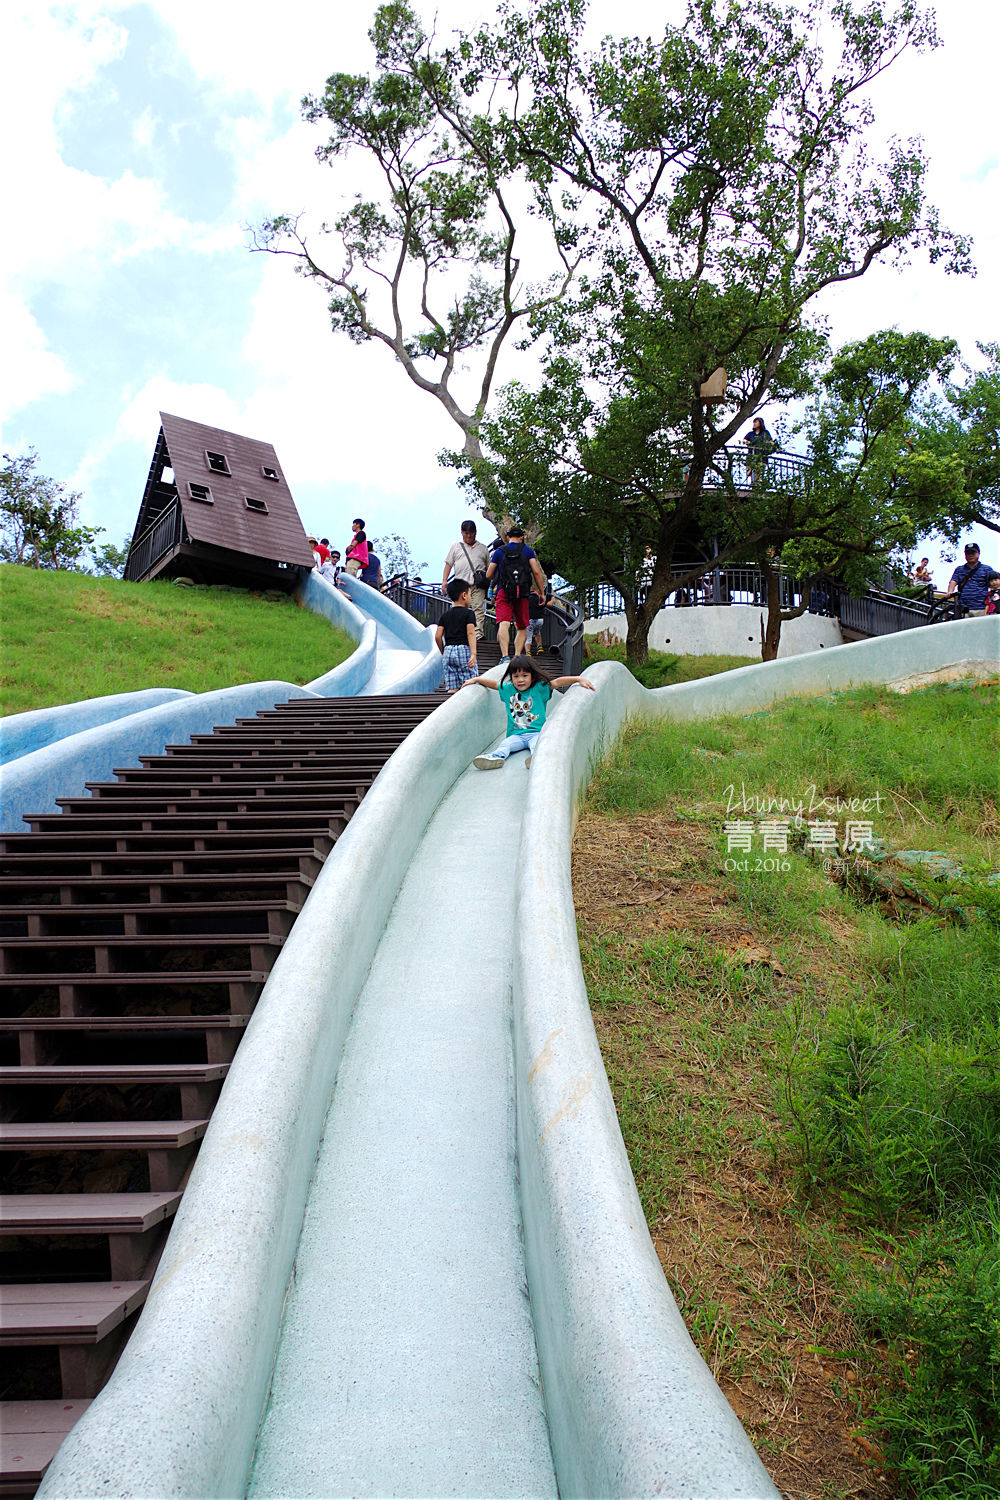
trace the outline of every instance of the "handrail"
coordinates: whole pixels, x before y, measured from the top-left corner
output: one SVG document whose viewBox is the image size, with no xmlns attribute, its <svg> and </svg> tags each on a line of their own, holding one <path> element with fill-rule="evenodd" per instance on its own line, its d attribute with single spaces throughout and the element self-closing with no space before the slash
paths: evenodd
<svg viewBox="0 0 1000 1500">
<path fill-rule="evenodd" d="M 579 676 L 583 669 L 584 613 L 577 601 L 557 594 L 558 606 L 547 608 L 543 628 L 543 644 L 561 654 L 563 675 Z"/>
<path fill-rule="evenodd" d="M 737 491 L 765 488 L 804 489 L 812 476 L 813 462 L 808 456 L 786 453 L 776 450 L 768 454 L 759 454 L 744 446 L 727 447 L 716 454 L 704 478 L 703 487 L 712 490 L 726 487 L 731 484 Z"/>
<path fill-rule="evenodd" d="M 125 581 L 139 581 L 147 575 L 157 561 L 181 541 L 183 530 L 183 517 L 178 496 L 173 501 L 147 529 L 140 537 L 134 539 L 130 547 L 123 576 Z"/>
<path fill-rule="evenodd" d="M 547 609 L 543 626 L 543 645 L 560 653 L 563 675 L 580 675 L 583 669 L 584 613 L 575 599 L 559 594 L 557 607 Z M 388 595 L 395 603 L 426 624 L 436 624 L 452 603 L 431 586 L 397 583 L 390 585 Z M 484 619 L 484 639 L 494 641 L 497 637 L 497 629 L 492 607 L 488 603 Z"/>
</svg>

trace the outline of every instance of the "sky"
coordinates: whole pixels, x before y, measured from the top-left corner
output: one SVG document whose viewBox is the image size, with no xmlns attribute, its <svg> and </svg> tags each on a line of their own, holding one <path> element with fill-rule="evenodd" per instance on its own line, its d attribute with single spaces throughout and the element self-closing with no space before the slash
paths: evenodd
<svg viewBox="0 0 1000 1500">
<path fill-rule="evenodd" d="M 163 410 L 273 442 L 307 530 L 342 542 L 354 515 L 364 515 L 372 537 L 396 531 L 408 539 L 415 562 L 434 575 L 469 506 L 437 454 L 459 446 L 457 430 L 432 399 L 414 389 L 385 348 L 354 345 L 329 330 L 322 292 L 294 275 L 288 259 L 249 252 L 247 227 L 277 212 L 303 213 L 312 225 L 330 218 L 366 177 L 358 166 L 331 171 L 312 156 L 324 134 L 300 119 L 299 101 L 335 70 L 368 71 L 372 60 L 366 33 L 375 7 L 303 0 L 291 7 L 251 7 L 233 0 L 83 0 L 69 4 L 5 0 L 0 17 L 6 80 L 0 97 L 7 227 L 0 244 L 0 437 L 5 452 L 37 449 L 40 470 L 82 494 L 81 517 L 119 544 L 134 526 Z M 974 366 L 977 340 L 1000 339 L 1000 153 L 995 104 L 1000 9 L 992 0 L 952 0 L 937 16 L 944 47 L 926 57 L 907 57 L 875 86 L 874 152 L 887 137 L 923 135 L 931 164 L 927 186 L 945 224 L 973 236 L 978 276 L 956 279 L 918 259 L 908 271 L 877 270 L 823 304 L 836 343 L 888 326 L 953 336 Z M 594 33 L 657 33 L 679 0 L 594 0 L 589 12 Z M 493 7 L 475 0 L 415 1 L 415 9 L 442 32 L 490 17 Z M 1000 538 L 980 532 L 984 558 L 1000 566 Z M 938 580 L 950 570 L 929 545 Z"/>
</svg>

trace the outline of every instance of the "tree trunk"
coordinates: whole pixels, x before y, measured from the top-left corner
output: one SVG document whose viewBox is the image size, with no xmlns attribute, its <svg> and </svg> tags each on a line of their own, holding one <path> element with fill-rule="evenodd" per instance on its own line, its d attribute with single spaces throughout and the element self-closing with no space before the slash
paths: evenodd
<svg viewBox="0 0 1000 1500">
<path fill-rule="evenodd" d="M 766 562 L 764 568 L 767 593 L 767 619 L 762 638 L 762 661 L 776 660 L 778 654 L 782 617 L 782 607 L 780 593 L 780 571 Z"/>
<path fill-rule="evenodd" d="M 516 520 L 508 514 L 500 496 L 491 465 L 483 453 L 477 427 L 470 424 L 465 429 L 464 454 L 468 459 L 482 498 L 482 512 L 485 518 L 495 526 L 499 534 L 506 537 L 508 528 Z M 534 536 L 526 538 L 531 546 Z M 537 535 L 538 527 L 532 531 Z"/>
<path fill-rule="evenodd" d="M 625 609 L 627 624 L 626 645 L 626 660 L 629 665 L 644 665 L 648 658 L 648 635 L 651 622 L 653 617 L 643 604 L 630 609 L 626 600 Z"/>
</svg>

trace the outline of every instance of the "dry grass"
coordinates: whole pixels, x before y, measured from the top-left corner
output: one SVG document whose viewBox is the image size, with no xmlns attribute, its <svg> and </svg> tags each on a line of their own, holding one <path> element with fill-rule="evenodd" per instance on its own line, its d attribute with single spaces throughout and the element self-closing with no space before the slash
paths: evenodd
<svg viewBox="0 0 1000 1500">
<path fill-rule="evenodd" d="M 859 1340 L 823 1251 L 829 1237 L 845 1234 L 841 1226 L 804 1215 L 794 1196 L 794 1167 L 776 1151 L 775 1076 L 755 1041 L 753 1011 L 784 1008 L 804 978 L 834 983 L 829 957 L 809 953 L 791 976 L 774 955 L 772 934 L 748 918 L 725 884 L 711 830 L 696 821 L 647 814 L 615 819 L 586 812 L 578 825 L 574 850 L 574 893 L 594 1018 L 657 1252 L 692 1335 L 787 1500 L 828 1500 L 834 1496 L 884 1500 L 895 1492 L 868 1440 L 858 1432 L 872 1350 L 858 1351 Z M 849 924 L 823 913 L 830 946 L 851 965 Z M 662 954 L 672 965 L 669 989 L 662 988 Z"/>
</svg>

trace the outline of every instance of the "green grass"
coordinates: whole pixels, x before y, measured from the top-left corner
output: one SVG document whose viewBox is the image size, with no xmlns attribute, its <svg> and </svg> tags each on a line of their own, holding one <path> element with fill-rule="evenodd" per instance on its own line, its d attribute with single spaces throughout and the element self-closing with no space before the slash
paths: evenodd
<svg viewBox="0 0 1000 1500">
<path fill-rule="evenodd" d="M 729 818 L 738 817 L 743 798 L 802 804 L 804 816 L 835 817 L 836 801 L 871 800 L 874 806 L 851 815 L 872 818 L 875 828 L 900 848 L 935 848 L 927 830 L 940 827 L 945 847 L 961 858 L 997 860 L 1000 825 L 996 825 L 997 772 L 1000 732 L 997 695 L 994 689 L 952 684 L 903 696 L 883 694 L 877 687 L 825 698 L 796 700 L 742 717 L 630 727 L 591 785 L 590 801 L 598 810 L 626 814 L 668 806 L 716 820 L 721 806 Z"/>
<path fill-rule="evenodd" d="M 646 908 L 621 907 L 601 926 L 581 925 L 581 947 L 591 1000 L 643 1205 L 653 1230 L 689 1213 L 691 1179 L 717 1185 L 746 1160 L 789 1194 L 778 1235 L 796 1242 L 793 1281 L 799 1288 L 819 1277 L 835 1287 L 860 1347 L 850 1356 L 868 1387 L 869 1431 L 904 1493 L 926 1500 L 1000 1493 L 1000 928 L 996 885 L 985 882 L 1000 866 L 996 768 L 1000 720 L 995 689 L 958 683 L 900 697 L 873 689 L 788 703 L 748 717 L 632 726 L 590 786 L 589 807 L 608 842 L 619 819 L 640 832 L 625 848 L 632 890 L 663 884 L 686 917 L 676 931 L 650 934 Z M 870 799 L 873 831 L 891 851 L 941 850 L 967 868 L 965 882 L 919 879 L 901 896 L 809 857 L 792 827 L 783 869 L 757 869 L 758 843 L 742 870 L 728 849 L 722 823 L 739 815 L 743 792 L 751 800 Z M 759 1280 L 738 1318 L 713 1289 L 715 1261 L 699 1282 L 680 1285 L 690 1327 L 714 1367 L 744 1368 L 748 1346 L 762 1371 L 788 1357 L 767 1330 L 803 1313 L 799 1294 L 781 1306 L 778 1285 Z M 743 931 L 760 950 L 752 963 L 732 951 L 732 934 Z M 712 1236 L 712 1215 L 706 1211 L 703 1245 L 738 1241 L 733 1233 Z M 657 819 L 671 827 L 675 848 L 656 845 Z M 719 1260 L 732 1287 L 743 1272 L 726 1266 L 724 1245 Z M 813 1342 L 841 1339 L 819 1327 Z M 844 812 L 818 812 L 843 826 Z M 687 899 L 700 881 L 709 896 Z"/>
<path fill-rule="evenodd" d="M 681 656 L 650 650 L 646 664 L 629 668 L 644 687 L 653 688 L 699 679 L 753 664 L 755 659 L 731 655 Z M 586 636 L 584 640 L 585 664 L 605 660 L 613 660 L 626 664 L 624 644 L 609 645 L 594 636 Z"/>
<path fill-rule="evenodd" d="M 288 601 L 270 601 L 240 592 L 195 591 L 165 583 L 132 584 L 63 572 L 43 572 L 10 564 L 0 566 L 0 627 L 2 631 L 0 713 L 6 715 L 102 695 L 151 687 L 177 687 L 195 692 L 271 678 L 304 684 L 350 656 L 356 644 L 326 621 Z"/>
</svg>

